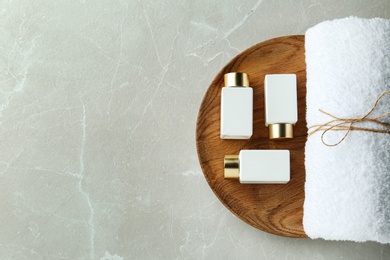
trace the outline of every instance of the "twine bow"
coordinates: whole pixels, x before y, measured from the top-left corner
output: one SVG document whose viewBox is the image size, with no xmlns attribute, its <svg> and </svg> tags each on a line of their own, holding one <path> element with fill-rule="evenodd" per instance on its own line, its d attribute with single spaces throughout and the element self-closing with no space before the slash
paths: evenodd
<svg viewBox="0 0 390 260">
<path fill-rule="evenodd" d="M 319 109 L 320 112 L 329 116 L 334 119 L 324 124 L 319 124 L 309 127 L 309 131 L 309 136 L 317 132 L 322 131 L 321 140 L 324 145 L 329 146 L 336 146 L 345 140 L 351 131 L 364 131 L 377 133 L 390 134 L 390 123 L 381 120 L 390 115 L 390 111 L 379 116 L 378 117 L 370 118 L 370 114 L 374 111 L 378 104 L 381 99 L 386 95 L 390 94 L 390 91 L 385 91 L 379 96 L 371 109 L 363 116 L 359 118 L 341 118 L 333 115 L 321 109 Z M 340 141 L 334 144 L 330 144 L 324 141 L 324 137 L 329 131 L 346 131 L 346 132 Z M 380 127 L 379 128 L 361 127 L 353 126 L 357 123 L 361 123 L 363 122 L 372 123 Z"/>
</svg>

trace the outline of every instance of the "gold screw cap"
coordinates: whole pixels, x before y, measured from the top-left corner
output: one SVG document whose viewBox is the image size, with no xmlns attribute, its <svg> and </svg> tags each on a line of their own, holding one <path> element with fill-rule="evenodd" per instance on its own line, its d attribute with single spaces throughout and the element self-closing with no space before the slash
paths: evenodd
<svg viewBox="0 0 390 260">
<path fill-rule="evenodd" d="M 293 138 L 293 124 L 270 124 L 269 127 L 269 139 L 289 139 Z"/>
<path fill-rule="evenodd" d="M 236 72 L 232 72 L 224 75 L 224 84 L 226 87 L 233 86 L 238 87 L 236 86 L 249 87 L 249 78 L 247 74 L 246 73 Z"/>
<path fill-rule="evenodd" d="M 238 179 L 239 177 L 239 156 L 237 155 L 226 155 L 224 158 L 224 177 L 228 179 Z"/>
</svg>

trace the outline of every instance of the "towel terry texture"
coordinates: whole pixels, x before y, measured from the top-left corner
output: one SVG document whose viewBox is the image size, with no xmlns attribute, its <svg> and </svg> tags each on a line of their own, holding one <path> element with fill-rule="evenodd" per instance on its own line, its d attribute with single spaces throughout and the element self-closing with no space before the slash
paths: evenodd
<svg viewBox="0 0 390 260">
<path fill-rule="evenodd" d="M 334 147 L 325 146 L 321 141 L 321 132 L 315 133 L 308 138 L 305 149 L 306 180 L 303 224 L 306 234 L 312 238 L 321 238 L 330 240 L 375 241 L 382 243 L 390 243 L 390 135 L 386 134 L 357 131 L 351 131 L 343 142 Z M 362 117 L 369 111 L 381 93 L 390 89 L 390 20 L 378 18 L 368 19 L 351 17 L 347 18 L 323 22 L 311 28 L 306 32 L 305 41 L 307 73 L 307 125 L 323 124 L 333 119 L 318 111 L 321 109 L 335 116 L 347 118 Z M 372 116 L 383 114 L 390 111 L 390 96 L 385 96 L 379 103 Z M 346 132 L 340 131 L 329 131 L 325 136 L 326 143 L 337 143 Z M 390 121 L 388 116 L 385 121 Z"/>
</svg>

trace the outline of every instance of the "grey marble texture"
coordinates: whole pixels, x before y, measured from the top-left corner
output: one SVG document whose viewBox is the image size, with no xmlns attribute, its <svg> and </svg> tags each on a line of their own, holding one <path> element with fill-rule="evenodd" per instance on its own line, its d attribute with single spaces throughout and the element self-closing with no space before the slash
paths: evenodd
<svg viewBox="0 0 390 260">
<path fill-rule="evenodd" d="M 308 28 L 324 20 L 349 16 L 390 18 L 390 0 L 319 1 L 313 0 L 213 1 L 64 1 L 12 0 L 0 2 L 0 259 L 285 259 L 390 259 L 390 246 L 373 243 L 336 242 L 278 237 L 253 228 L 237 218 L 222 205 L 210 189 L 199 166 L 195 145 L 195 125 L 198 110 L 205 91 L 218 71 L 237 54 L 256 43 L 278 36 L 304 33 Z"/>
</svg>

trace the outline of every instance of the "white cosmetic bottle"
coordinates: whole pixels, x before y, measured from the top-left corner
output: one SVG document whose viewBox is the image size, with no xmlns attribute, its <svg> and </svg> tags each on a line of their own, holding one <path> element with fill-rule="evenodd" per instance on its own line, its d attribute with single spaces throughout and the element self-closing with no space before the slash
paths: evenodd
<svg viewBox="0 0 390 260">
<path fill-rule="evenodd" d="M 269 129 L 269 139 L 289 139 L 293 138 L 293 127 L 296 123 L 298 119 L 297 112 L 297 80 L 295 74 L 270 74 L 265 76 L 264 86 L 265 104 L 265 124 Z"/>
<path fill-rule="evenodd" d="M 240 183 L 245 184 L 284 184 L 290 181 L 290 154 L 289 150 L 241 150 L 239 155 L 226 155 L 224 159 L 224 177 L 227 179 L 239 179 Z"/>
<path fill-rule="evenodd" d="M 253 89 L 249 85 L 249 79 L 247 73 L 233 72 L 224 75 L 224 86 L 221 93 L 221 104 L 220 137 L 222 139 L 248 139 L 252 136 L 253 122 Z"/>
</svg>

